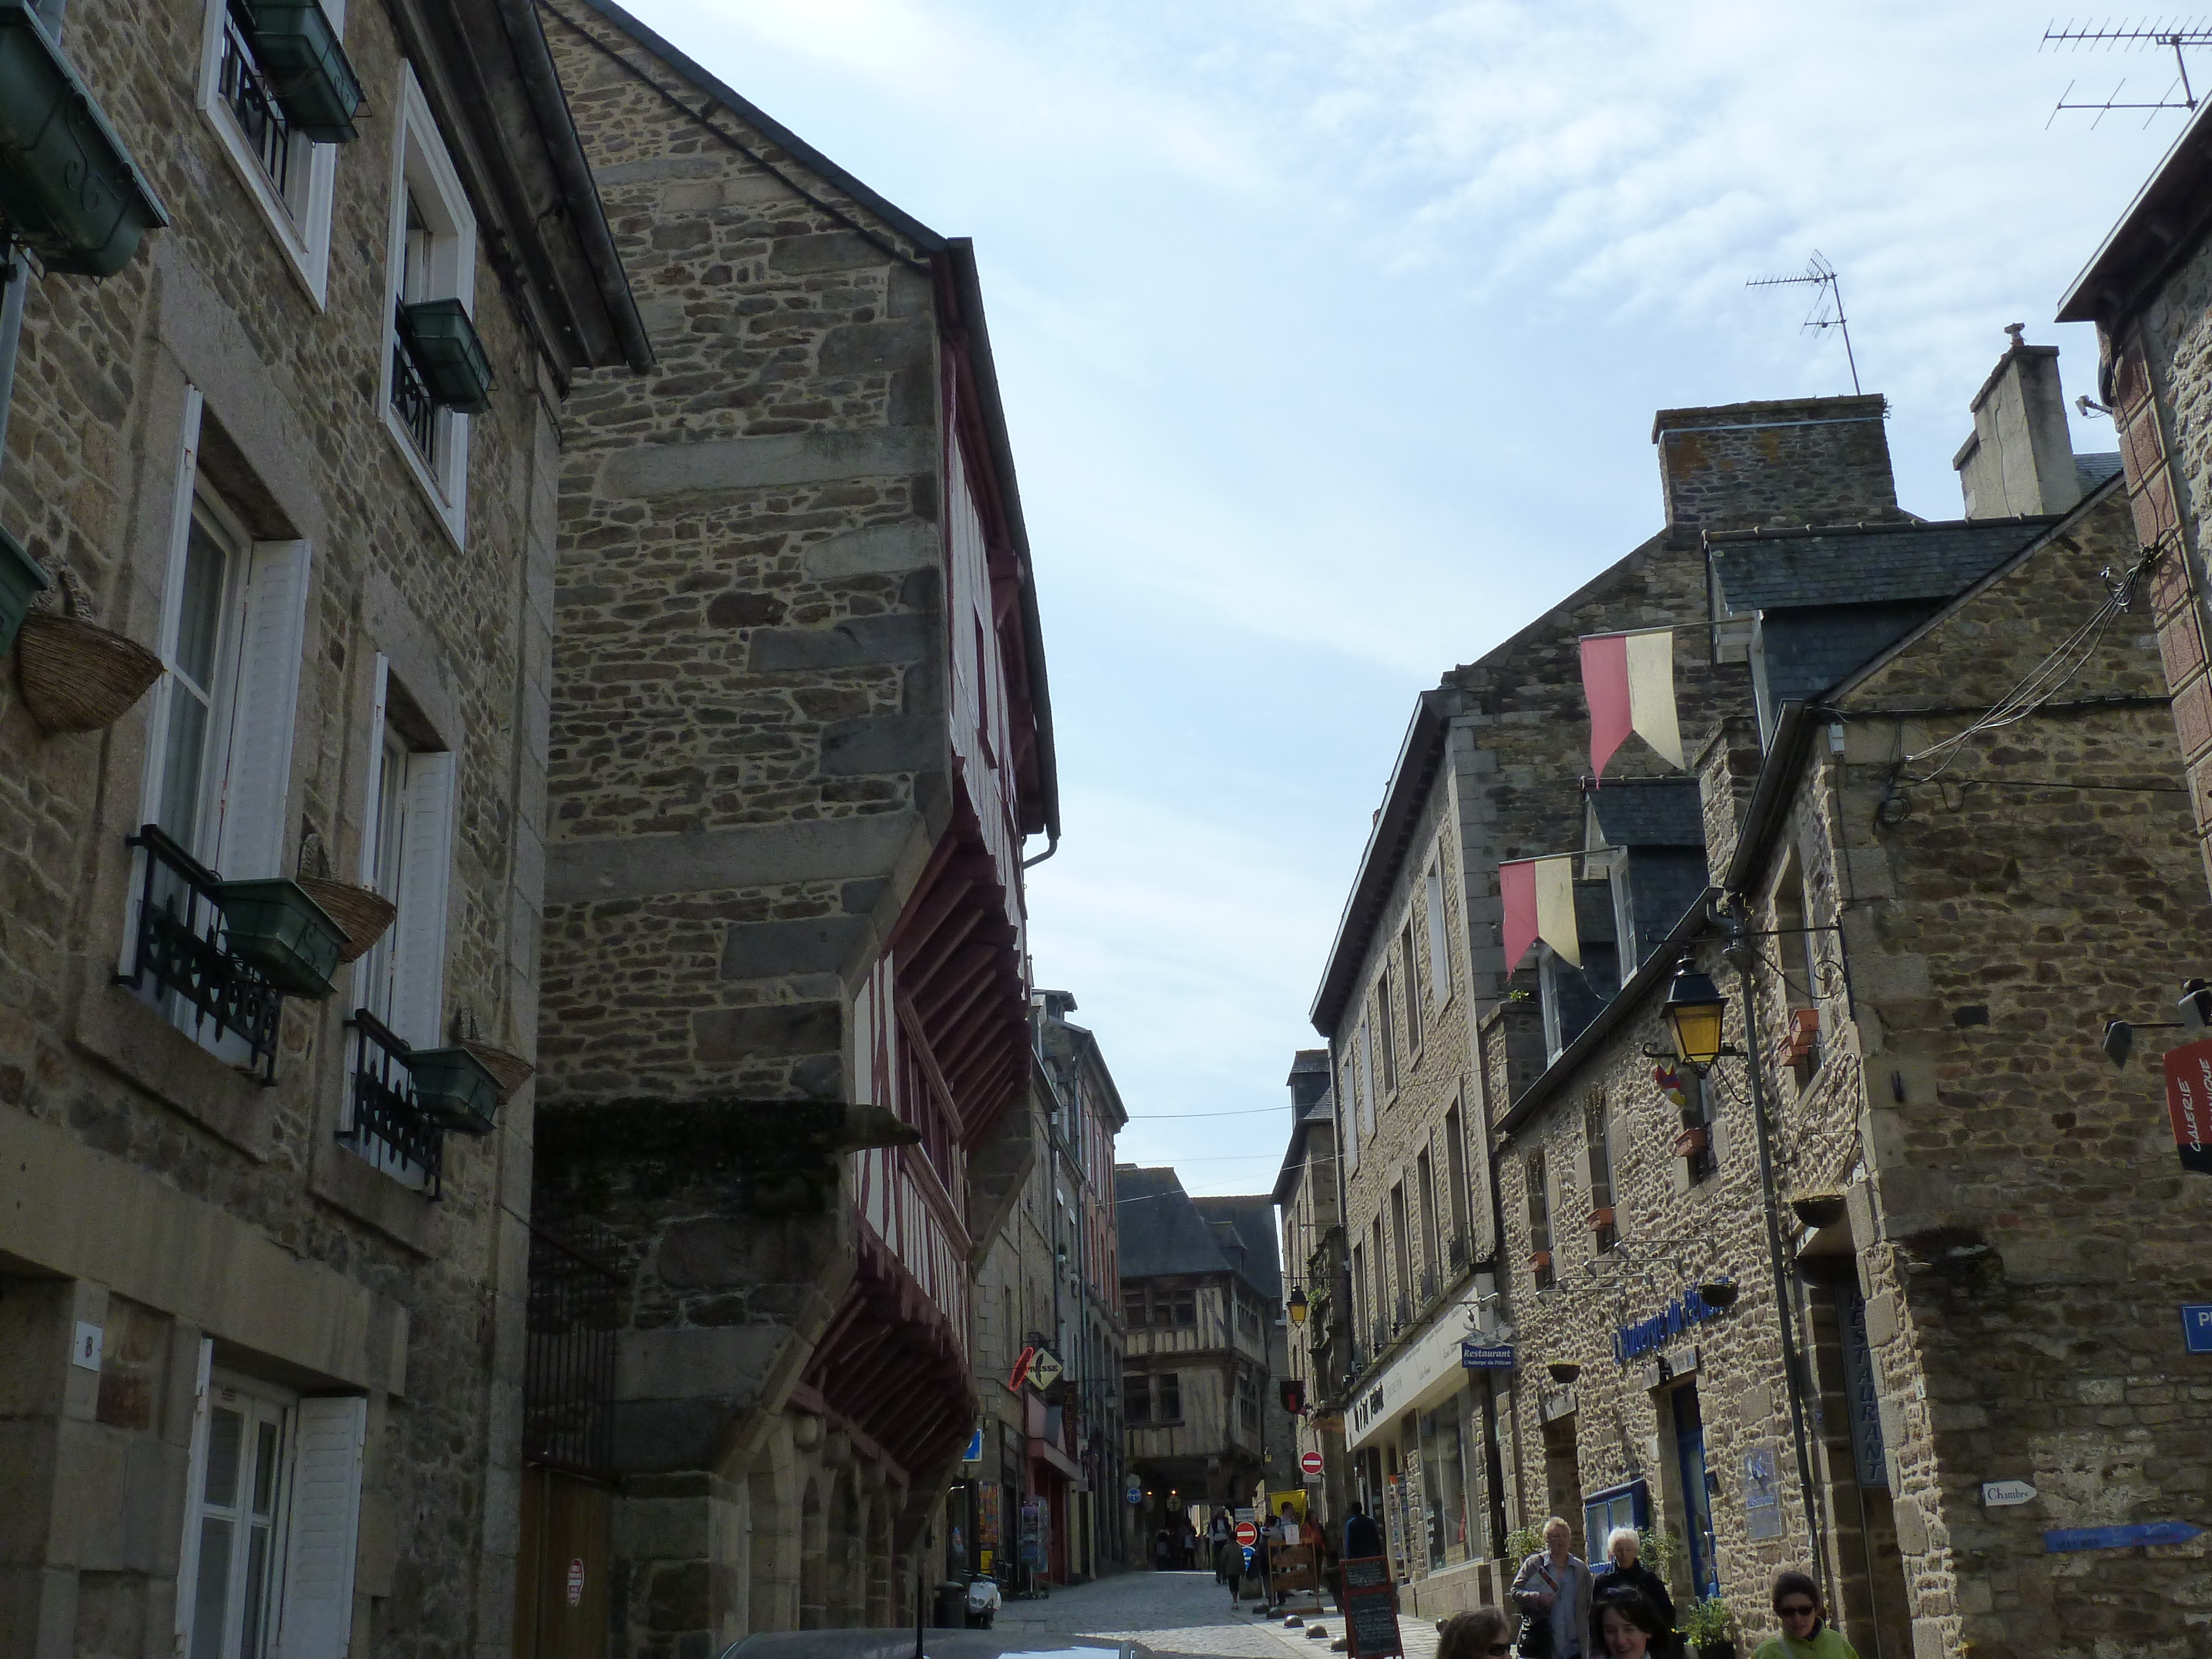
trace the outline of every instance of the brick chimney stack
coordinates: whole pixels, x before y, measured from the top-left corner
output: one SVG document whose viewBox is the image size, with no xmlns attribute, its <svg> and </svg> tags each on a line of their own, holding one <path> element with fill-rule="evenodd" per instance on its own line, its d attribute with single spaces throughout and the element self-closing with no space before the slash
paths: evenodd
<svg viewBox="0 0 2212 1659">
<path fill-rule="evenodd" d="M 1838 524 L 1900 520 L 1884 422 L 1886 401 L 1880 394 L 1745 403 L 1723 406 L 1660 410 L 1654 423 L 1670 538 L 1678 545 L 1694 544 L 1699 532 L 1746 529 L 1775 525 Z"/>
<path fill-rule="evenodd" d="M 2011 325 L 2006 330 L 2012 342 L 1970 404 L 1975 428 L 1953 460 L 1960 475 L 1966 519 L 2062 514 L 2074 507 L 2081 496 L 2057 368 L 2058 347 L 2026 345 L 2023 325 Z"/>
</svg>

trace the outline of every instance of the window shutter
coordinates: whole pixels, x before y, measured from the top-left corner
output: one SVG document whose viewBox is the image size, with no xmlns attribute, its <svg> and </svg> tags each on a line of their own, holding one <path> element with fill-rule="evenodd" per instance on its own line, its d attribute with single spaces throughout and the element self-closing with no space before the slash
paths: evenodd
<svg viewBox="0 0 2212 1659">
<path fill-rule="evenodd" d="M 201 1499 L 204 1486 L 209 1399 L 210 1389 L 213 1339 L 201 1338 L 196 1370 L 194 1406 L 188 1465 L 187 1502 L 185 1509 L 174 1613 L 174 1653 L 180 1657 L 189 1651 L 198 1573 Z"/>
<path fill-rule="evenodd" d="M 392 1027 L 410 1047 L 437 1048 L 442 1043 L 442 975 L 445 958 L 455 757 L 449 752 L 425 752 L 409 757 L 400 854 Z"/>
<path fill-rule="evenodd" d="M 373 884 L 376 873 L 376 853 L 380 837 L 389 686 L 389 658 L 380 652 L 374 656 L 372 680 L 372 700 L 368 729 L 367 781 L 362 815 L 357 880 L 363 884 Z"/>
<path fill-rule="evenodd" d="M 1450 968 L 1445 926 L 1442 864 L 1431 864 L 1426 880 L 1426 915 L 1431 994 L 1439 1003 L 1448 1000 L 1451 994 Z"/>
<path fill-rule="evenodd" d="M 303 652 L 310 544 L 298 542 L 255 544 L 252 553 L 240 642 L 240 661 L 216 866 L 227 878 L 254 878 L 288 874 L 286 805 Z"/>
<path fill-rule="evenodd" d="M 349 1645 L 367 1401 L 360 1396 L 304 1398 L 296 1409 L 285 1575 L 278 1631 L 277 1659 L 344 1659 Z"/>
</svg>

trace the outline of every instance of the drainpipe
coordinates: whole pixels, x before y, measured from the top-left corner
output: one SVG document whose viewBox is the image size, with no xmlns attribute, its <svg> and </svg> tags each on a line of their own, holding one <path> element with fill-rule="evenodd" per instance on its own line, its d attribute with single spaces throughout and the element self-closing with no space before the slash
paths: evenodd
<svg viewBox="0 0 2212 1659">
<path fill-rule="evenodd" d="M 1808 1442 L 1800 1353 L 1794 1319 L 1794 1298 L 1786 1269 L 1775 1185 L 1768 1102 L 1760 1059 L 1762 1054 L 1752 974 L 1753 957 L 1740 895 L 1732 896 L 1725 919 L 1729 934 L 1721 954 L 1738 975 L 1747 1056 L 1746 1070 L 1750 1083 L 1766 1233 L 1802 1499 L 1811 1537 L 1808 1540 L 1814 1574 L 1821 1585 L 1824 1604 L 1832 1605 L 1826 1591 L 1825 1551 L 1819 1547 L 1822 1528 Z"/>
</svg>

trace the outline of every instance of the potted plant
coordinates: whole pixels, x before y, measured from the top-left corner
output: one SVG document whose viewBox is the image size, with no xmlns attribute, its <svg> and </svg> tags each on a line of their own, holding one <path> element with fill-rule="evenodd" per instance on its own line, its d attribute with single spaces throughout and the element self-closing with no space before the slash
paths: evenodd
<svg viewBox="0 0 2212 1659">
<path fill-rule="evenodd" d="M 490 1070 L 465 1047 L 458 1046 L 432 1050 L 410 1050 L 404 1060 L 413 1081 L 416 1106 L 430 1121 L 450 1131 L 478 1135 L 489 1133 L 495 1126 L 499 1094 L 498 1083 Z"/>
<path fill-rule="evenodd" d="M 1686 1644 L 1702 1659 L 1735 1659 L 1733 1615 L 1721 1597 L 1705 1597 L 1693 1601 L 1682 1615 L 1680 1628 Z"/>
<path fill-rule="evenodd" d="M 0 211 L 13 234 L 29 243 L 50 271 L 97 276 L 112 275 L 130 261 L 144 231 L 168 222 L 161 204 L 38 14 L 25 0 L 0 0 Z"/>
<path fill-rule="evenodd" d="M 1704 1151 L 1708 1144 L 1708 1131 L 1705 1126 L 1685 1127 L 1675 1136 L 1673 1145 L 1674 1155 L 1679 1158 L 1692 1157 Z"/>
<path fill-rule="evenodd" d="M 32 608 L 21 617 L 15 653 L 19 687 L 27 711 L 47 733 L 88 732 L 113 724 L 143 696 L 163 672 L 160 658 L 137 641 L 89 621 L 90 597 L 75 573 L 64 565 L 58 573 L 64 613 Z"/>
<path fill-rule="evenodd" d="M 284 878 L 222 882 L 216 885 L 216 898 L 223 916 L 224 936 L 229 954 L 259 971 L 279 991 L 314 1000 L 327 998 L 334 989 L 331 981 L 347 939 L 343 929 L 296 881 Z"/>
<path fill-rule="evenodd" d="M 1589 1215 L 1586 1222 L 1589 1229 L 1595 1232 L 1612 1228 L 1615 1225 L 1615 1208 L 1611 1206 L 1593 1207 Z"/>
<path fill-rule="evenodd" d="M 337 960 L 342 964 L 353 963 L 370 951 L 396 918 L 398 908 L 392 901 L 367 886 L 304 873 L 298 879 L 309 896 L 339 923 L 346 939 Z"/>
<path fill-rule="evenodd" d="M 467 313 L 459 299 L 445 299 L 402 306 L 401 328 L 408 348 L 432 396 L 440 405 L 459 413 L 479 414 L 488 411 L 493 375 L 485 350 Z"/>
<path fill-rule="evenodd" d="M 315 143 L 352 143 L 358 135 L 353 121 L 363 100 L 362 87 L 335 29 L 318 0 L 252 0 L 248 6 L 254 53 L 272 79 L 276 98 L 290 122 Z"/>
</svg>

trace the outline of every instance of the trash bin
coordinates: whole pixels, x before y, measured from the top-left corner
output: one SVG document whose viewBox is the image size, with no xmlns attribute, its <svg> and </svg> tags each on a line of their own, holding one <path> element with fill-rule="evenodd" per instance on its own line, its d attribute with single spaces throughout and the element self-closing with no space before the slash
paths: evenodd
<svg viewBox="0 0 2212 1659">
<path fill-rule="evenodd" d="M 936 1588 L 933 1626 L 941 1629 L 957 1629 L 964 1626 L 967 1589 L 966 1585 L 955 1582 L 944 1582 Z"/>
</svg>

